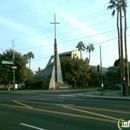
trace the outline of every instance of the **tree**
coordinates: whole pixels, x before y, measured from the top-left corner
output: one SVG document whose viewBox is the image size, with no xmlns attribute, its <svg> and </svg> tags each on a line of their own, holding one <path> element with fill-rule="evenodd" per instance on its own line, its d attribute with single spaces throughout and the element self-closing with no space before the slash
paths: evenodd
<svg viewBox="0 0 130 130">
<path fill-rule="evenodd" d="M 126 84 L 128 89 L 128 93 L 130 93 L 130 89 L 129 78 L 129 67 L 128 60 L 127 47 L 127 33 L 126 35 L 127 31 L 127 17 L 126 13 L 127 1 L 125 0 L 123 0 L 122 4 L 123 4 L 124 18 L 124 37 L 125 49 L 125 53 L 126 63 L 125 61 L 126 65 L 126 72 L 127 70 L 126 75 Z"/>
<path fill-rule="evenodd" d="M 115 59 L 114 66 L 116 67 L 120 67 L 120 62 L 118 58 L 116 61 Z M 124 65 L 126 68 L 126 63 L 125 65 L 126 61 L 126 59 L 122 60 L 124 61 Z"/>
<path fill-rule="evenodd" d="M 126 61 L 125 57 L 123 61 L 124 62 L 125 74 L 127 74 L 127 64 L 125 64 L 128 63 L 129 68 L 130 66 L 130 62 L 128 60 L 126 63 Z M 118 58 L 116 61 L 115 59 L 114 65 L 115 67 L 119 67 L 120 69 L 120 62 Z M 130 78 L 128 79 L 129 81 L 130 79 Z M 130 69 L 129 72 L 130 74 Z"/>
<path fill-rule="evenodd" d="M 25 82 L 33 76 L 33 72 L 29 69 L 26 66 L 26 60 L 25 56 L 22 55 L 22 54 L 15 51 L 14 50 L 15 58 L 14 63 L 17 68 L 15 71 L 16 84 L 17 83 Z M 4 64 L 0 66 L 0 70 L 1 74 L 0 75 L 0 79 L 1 79 L 3 84 L 7 85 L 8 83 L 9 88 L 11 83 L 12 83 L 13 77 L 13 72 L 11 68 L 12 65 Z M 11 50 L 7 50 L 0 55 L 0 62 L 4 61 L 2 60 L 13 61 L 13 50 L 9 49 Z"/>
<path fill-rule="evenodd" d="M 90 44 L 88 44 L 85 49 L 86 49 L 87 52 L 89 52 L 89 62 L 90 64 L 90 60 L 91 52 L 94 51 L 95 48 L 94 47 L 92 43 Z"/>
<path fill-rule="evenodd" d="M 114 9 L 116 8 L 117 12 L 117 23 L 118 37 L 118 42 L 119 54 L 120 64 L 121 64 L 120 68 L 121 72 L 120 70 L 121 74 L 120 73 L 121 76 L 121 81 L 123 89 L 123 95 L 126 95 L 125 84 L 125 79 L 124 81 L 125 74 L 124 69 L 123 54 L 123 41 L 122 26 L 122 9 L 125 9 L 125 4 L 124 0 L 110 0 L 109 4 L 110 4 L 112 5 L 108 6 L 108 9 Z M 119 28 L 119 24 L 118 26 L 119 19 L 118 18 L 120 18 L 120 31 Z M 113 10 L 113 13 L 111 14 L 115 14 L 115 10 Z"/>
<path fill-rule="evenodd" d="M 110 85 L 120 84 L 120 74 L 119 67 L 117 67 L 111 66 L 113 67 L 109 67 L 107 73 L 106 71 L 106 76 L 108 81 Z"/>
<path fill-rule="evenodd" d="M 85 51 L 85 43 L 84 45 L 83 41 L 82 41 L 78 42 L 78 43 L 76 47 L 76 49 L 77 47 L 80 52 L 80 56 L 82 57 L 82 51 Z"/>
<path fill-rule="evenodd" d="M 31 67 L 31 59 L 34 59 L 34 54 L 32 52 L 28 52 L 26 55 L 29 63 L 29 70 Z"/>
<path fill-rule="evenodd" d="M 89 83 L 90 86 L 97 86 L 99 81 L 99 76 L 100 76 L 98 72 L 97 72 L 95 67 L 90 67 L 88 72 L 90 76 Z"/>
<path fill-rule="evenodd" d="M 67 57 L 67 58 L 61 61 L 61 64 L 63 76 L 64 80 L 70 82 L 74 82 L 76 79 L 76 83 L 77 82 L 84 85 L 85 81 L 88 81 L 90 77 L 88 72 L 89 68 L 89 66 L 87 62 L 82 59 L 74 58 L 73 59 L 69 57 Z"/>
<path fill-rule="evenodd" d="M 88 57 L 84 59 L 86 60 L 85 61 L 89 63 L 89 61 Z"/>
<path fill-rule="evenodd" d="M 120 12 L 120 5 L 118 0 L 110 0 L 109 4 L 111 4 L 106 8 L 109 9 L 113 9 L 112 14 L 110 14 L 114 17 L 117 10 L 117 17 L 116 24 L 117 28 L 118 40 L 118 51 L 119 57 L 120 65 L 122 64 L 121 61 L 121 47 L 120 34 L 119 24 L 120 14 L 119 16 Z M 122 83 L 122 67 L 120 66 L 120 73 L 121 85 Z"/>
<path fill-rule="evenodd" d="M 121 54 L 120 49 L 120 37 L 119 24 L 119 17 L 120 9 L 120 5 L 118 0 L 110 0 L 109 4 L 111 4 L 106 8 L 109 9 L 113 9 L 112 14 L 111 14 L 113 18 L 115 16 L 116 10 L 117 12 L 117 18 L 116 23 L 117 27 L 118 39 L 118 49 L 119 57 L 120 59 L 121 55 L 120 52 Z"/>
<path fill-rule="evenodd" d="M 38 70 L 35 71 L 36 74 L 40 72 L 41 70 L 40 66 L 39 68 L 38 66 Z"/>
</svg>

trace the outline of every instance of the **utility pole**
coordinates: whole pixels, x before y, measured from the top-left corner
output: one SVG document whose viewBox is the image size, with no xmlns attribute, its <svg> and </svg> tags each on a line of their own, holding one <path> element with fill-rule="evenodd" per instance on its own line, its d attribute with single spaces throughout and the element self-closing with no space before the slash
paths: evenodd
<svg viewBox="0 0 130 130">
<path fill-rule="evenodd" d="M 120 36 L 121 50 L 121 63 L 122 77 L 122 82 L 123 94 L 125 97 L 126 93 L 125 81 L 125 77 L 124 66 L 124 62 L 123 49 L 123 40 L 122 27 L 122 10 L 120 6 Z"/>
<path fill-rule="evenodd" d="M 123 4 L 124 18 L 124 38 L 125 50 L 125 54 L 126 62 L 125 60 L 126 74 L 126 80 L 127 92 L 129 93 L 130 92 L 129 83 L 129 70 L 128 59 L 127 46 L 127 20 L 126 9 L 125 0 L 123 0 Z M 127 5 L 127 0 L 126 3 Z"/>
<path fill-rule="evenodd" d="M 15 91 L 15 69 L 13 69 L 13 91 Z M 14 47 L 14 40 L 12 41 L 13 47 L 13 66 L 15 66 L 14 62 L 15 60 Z"/>
<path fill-rule="evenodd" d="M 101 72 L 100 70 L 101 76 L 101 95 L 103 95 L 103 85 L 102 72 L 102 57 L 101 48 L 101 44 L 100 46 L 100 66 L 101 70 L 100 68 Z"/>
<path fill-rule="evenodd" d="M 58 77 L 57 72 L 57 46 L 56 33 L 56 24 L 61 24 L 58 22 L 56 22 L 56 14 L 54 14 L 54 22 L 50 24 L 54 24 L 54 58 L 55 72 L 55 82 L 57 82 L 57 75 Z M 54 89 L 55 89 L 55 88 L 54 87 Z"/>
</svg>

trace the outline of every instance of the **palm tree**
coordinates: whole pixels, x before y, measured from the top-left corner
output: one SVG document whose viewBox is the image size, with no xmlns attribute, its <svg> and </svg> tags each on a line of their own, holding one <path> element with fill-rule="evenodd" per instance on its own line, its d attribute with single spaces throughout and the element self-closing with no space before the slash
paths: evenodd
<svg viewBox="0 0 130 130">
<path fill-rule="evenodd" d="M 126 13 L 127 1 L 125 0 L 123 0 L 123 4 L 124 18 L 124 40 L 125 48 L 125 52 L 126 64 L 125 62 L 126 66 L 126 84 L 128 88 L 128 93 L 130 93 L 129 80 L 129 69 L 128 60 L 127 47 L 127 33 L 126 35 L 127 31 L 127 20 Z"/>
<path fill-rule="evenodd" d="M 84 45 L 83 41 L 82 41 L 78 42 L 78 43 L 76 47 L 76 49 L 77 47 L 80 52 L 80 55 L 82 59 L 82 52 L 80 51 L 85 51 L 85 43 Z"/>
<path fill-rule="evenodd" d="M 110 0 L 109 4 L 111 4 L 106 8 L 109 9 L 113 9 L 112 14 L 111 14 L 113 18 L 115 16 L 116 10 L 117 12 L 117 19 L 116 24 L 117 28 L 118 40 L 118 51 L 119 55 L 120 65 L 121 65 L 122 64 L 121 59 L 121 47 L 120 34 L 119 24 L 119 20 L 120 16 L 119 18 L 120 14 L 120 5 L 118 0 Z M 120 71 L 121 85 L 122 83 L 122 67 L 120 66 Z"/>
<path fill-rule="evenodd" d="M 125 75 L 124 69 L 123 54 L 123 42 L 122 27 L 122 8 L 124 11 L 125 4 L 124 0 L 110 0 L 109 4 L 112 4 L 108 6 L 107 9 L 113 9 L 112 16 L 116 15 L 115 14 L 115 8 L 117 12 L 117 24 L 118 38 L 118 48 L 119 54 L 120 64 L 121 66 L 120 65 L 121 75 L 120 73 L 121 77 L 121 83 L 123 87 L 123 95 L 125 95 L 125 81 L 124 79 Z M 119 27 L 119 17 L 120 19 L 120 30 Z"/>
<path fill-rule="evenodd" d="M 29 70 L 31 66 L 31 59 L 34 59 L 34 54 L 32 52 L 28 52 L 27 54 L 27 58 L 29 62 Z"/>
<path fill-rule="evenodd" d="M 40 66 L 39 68 L 38 66 L 38 70 L 35 71 L 36 74 L 40 72 L 41 70 Z"/>
<path fill-rule="evenodd" d="M 89 52 L 89 62 L 90 64 L 90 60 L 91 52 L 94 51 L 95 48 L 94 47 L 92 43 L 90 45 L 89 43 L 86 47 L 86 51 Z"/>
<path fill-rule="evenodd" d="M 87 56 L 85 59 L 85 61 L 89 63 L 89 60 Z"/>
<path fill-rule="evenodd" d="M 111 4 L 106 8 L 109 9 L 113 9 L 112 14 L 111 14 L 113 18 L 115 16 L 116 10 L 117 12 L 117 22 L 116 20 L 117 24 L 116 22 L 117 26 L 118 40 L 118 46 L 119 60 L 121 56 L 120 52 L 121 54 L 120 45 L 120 37 L 119 24 L 119 17 L 120 9 L 120 5 L 118 0 L 110 0 L 109 4 Z"/>
</svg>

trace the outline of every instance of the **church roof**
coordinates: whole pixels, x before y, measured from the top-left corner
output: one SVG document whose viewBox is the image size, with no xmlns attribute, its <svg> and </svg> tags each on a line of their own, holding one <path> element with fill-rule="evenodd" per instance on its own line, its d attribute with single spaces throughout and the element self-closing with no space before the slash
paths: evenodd
<svg viewBox="0 0 130 130">
<path fill-rule="evenodd" d="M 52 71 L 54 64 L 55 63 L 51 63 L 51 64 L 46 67 L 46 68 L 42 70 L 38 73 L 34 75 L 34 78 L 38 79 L 41 78 L 51 77 Z"/>
</svg>

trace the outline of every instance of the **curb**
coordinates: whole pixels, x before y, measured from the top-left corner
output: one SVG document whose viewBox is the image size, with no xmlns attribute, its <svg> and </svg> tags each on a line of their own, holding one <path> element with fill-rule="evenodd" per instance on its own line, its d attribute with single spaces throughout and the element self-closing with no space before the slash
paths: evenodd
<svg viewBox="0 0 130 130">
<path fill-rule="evenodd" d="M 112 97 L 108 96 L 100 96 L 88 95 L 82 95 L 82 97 L 88 97 L 93 98 L 97 98 L 104 99 L 102 98 L 107 99 L 113 99 L 126 100 L 130 100 L 130 97 L 116 97 L 110 96 Z"/>
</svg>

